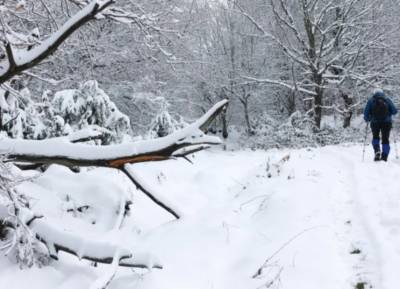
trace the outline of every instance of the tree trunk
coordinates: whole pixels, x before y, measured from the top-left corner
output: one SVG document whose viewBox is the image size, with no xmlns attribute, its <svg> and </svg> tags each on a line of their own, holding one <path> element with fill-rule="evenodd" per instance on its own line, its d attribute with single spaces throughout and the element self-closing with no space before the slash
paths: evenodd
<svg viewBox="0 0 400 289">
<path fill-rule="evenodd" d="M 316 90 L 316 94 L 314 97 L 314 120 L 315 130 L 319 130 L 321 128 L 322 112 L 322 106 L 323 94 L 323 90 L 321 87 L 317 87 Z"/>
<path fill-rule="evenodd" d="M 317 131 L 320 130 L 321 126 L 322 114 L 323 96 L 324 90 L 322 86 L 323 85 L 322 76 L 314 71 L 313 77 L 313 81 L 316 85 L 315 89 L 314 104 L 314 123 L 315 127 L 313 128 Z"/>
<path fill-rule="evenodd" d="M 228 129 L 226 116 L 226 112 L 222 112 L 224 113 L 221 113 L 222 127 L 222 135 L 224 139 L 227 139 L 228 137 Z"/>
<path fill-rule="evenodd" d="M 353 103 L 353 98 L 344 93 L 342 93 L 342 97 L 344 101 L 344 115 L 343 124 L 343 128 L 346 128 L 350 126 L 352 115 L 351 107 Z"/>
<path fill-rule="evenodd" d="M 246 125 L 248 136 L 253 135 L 253 129 L 251 125 L 249 114 L 248 105 L 248 100 L 249 96 L 245 96 L 239 101 L 241 102 L 243 106 L 244 114 Z"/>
<path fill-rule="evenodd" d="M 252 129 L 249 117 L 248 106 L 247 101 L 245 107 L 244 105 L 245 114 L 245 118 L 247 129 L 248 134 L 251 135 L 253 134 L 253 129 Z"/>
<path fill-rule="evenodd" d="M 0 132 L 3 131 L 3 111 L 1 107 L 0 108 Z"/>
</svg>

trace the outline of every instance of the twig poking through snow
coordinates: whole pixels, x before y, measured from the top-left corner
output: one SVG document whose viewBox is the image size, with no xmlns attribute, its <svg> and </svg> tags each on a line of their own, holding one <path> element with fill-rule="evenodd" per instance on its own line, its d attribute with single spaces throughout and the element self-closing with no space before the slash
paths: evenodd
<svg viewBox="0 0 400 289">
<path fill-rule="evenodd" d="M 265 268 L 267 268 L 271 260 L 277 255 L 285 248 L 295 240 L 304 234 L 315 229 L 320 228 L 322 227 L 320 226 L 317 226 L 313 227 L 306 229 L 295 235 L 281 246 L 278 250 L 275 251 L 272 255 L 268 257 L 264 263 L 263 263 L 252 277 L 254 279 L 262 275 L 264 267 Z"/>
<path fill-rule="evenodd" d="M 90 287 L 90 289 L 103 289 L 107 288 L 115 276 L 116 273 L 118 269 L 120 258 L 121 258 L 119 249 L 117 250 L 114 255 L 113 260 L 108 272 L 107 272 L 95 281 Z"/>
<path fill-rule="evenodd" d="M 113 229 L 115 230 L 119 230 L 122 226 L 123 221 L 126 214 L 126 207 L 127 201 L 125 197 L 123 196 L 121 196 L 120 201 L 120 205 L 118 211 L 118 216 Z"/>
</svg>

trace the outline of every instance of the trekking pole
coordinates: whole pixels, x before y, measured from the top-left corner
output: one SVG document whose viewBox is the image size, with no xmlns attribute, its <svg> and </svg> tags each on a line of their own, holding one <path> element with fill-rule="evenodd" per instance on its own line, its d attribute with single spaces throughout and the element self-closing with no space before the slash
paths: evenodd
<svg viewBox="0 0 400 289">
<path fill-rule="evenodd" d="M 399 159 L 398 149 L 397 145 L 396 134 L 395 130 L 393 130 L 393 137 L 395 148 L 396 159 Z"/>
<path fill-rule="evenodd" d="M 363 150 L 362 159 L 363 163 L 365 159 L 365 152 L 367 139 L 368 131 L 368 126 L 369 122 L 366 122 L 365 135 L 363 145 Z"/>
</svg>

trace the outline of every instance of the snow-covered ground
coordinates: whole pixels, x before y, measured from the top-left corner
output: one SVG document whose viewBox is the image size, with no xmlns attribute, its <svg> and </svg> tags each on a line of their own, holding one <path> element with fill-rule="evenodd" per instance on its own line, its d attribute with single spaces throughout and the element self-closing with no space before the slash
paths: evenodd
<svg viewBox="0 0 400 289">
<path fill-rule="evenodd" d="M 193 165 L 183 160 L 176 160 L 136 165 L 135 171 L 185 215 L 181 220 L 174 220 L 133 187 L 121 172 L 105 169 L 92 169 L 76 174 L 61 166 L 53 166 L 42 176 L 23 184 L 18 188 L 31 196 L 34 210 L 43 214 L 66 229 L 88 237 L 120 244 L 136 252 L 148 252 L 158 257 L 165 269 L 144 270 L 120 268 L 109 289 L 137 288 L 144 289 L 247 289 L 255 288 L 316 289 L 376 288 L 381 289 L 399 288 L 400 276 L 396 271 L 400 263 L 400 181 L 400 162 L 394 158 L 394 150 L 390 162 L 373 163 L 370 148 L 363 163 L 361 145 L 327 147 L 318 149 L 226 152 L 216 150 L 198 153 L 193 159 Z M 34 268 L 22 271 L 7 258 L 0 258 L 0 288 L 17 289 L 72 289 L 89 288 L 99 278 L 108 272 L 109 265 L 93 266 L 88 262 L 60 252 L 60 260 L 40 269 Z M 122 202 L 132 194 L 133 198 L 132 212 L 119 229 L 118 211 Z M 75 209 L 86 205 L 90 207 L 80 212 Z"/>
</svg>

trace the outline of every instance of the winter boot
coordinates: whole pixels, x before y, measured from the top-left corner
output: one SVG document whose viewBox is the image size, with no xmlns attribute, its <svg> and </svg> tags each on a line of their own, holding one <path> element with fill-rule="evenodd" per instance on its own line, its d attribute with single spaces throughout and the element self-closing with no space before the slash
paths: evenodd
<svg viewBox="0 0 400 289">
<path fill-rule="evenodd" d="M 372 144 L 374 151 L 375 155 L 374 157 L 374 161 L 378 161 L 381 160 L 380 143 L 380 139 L 374 139 L 372 140 Z"/>
<path fill-rule="evenodd" d="M 382 154 L 381 159 L 385 161 L 387 161 L 390 150 L 390 145 L 388 144 L 382 144 Z"/>
</svg>

